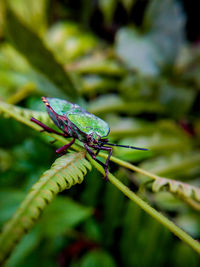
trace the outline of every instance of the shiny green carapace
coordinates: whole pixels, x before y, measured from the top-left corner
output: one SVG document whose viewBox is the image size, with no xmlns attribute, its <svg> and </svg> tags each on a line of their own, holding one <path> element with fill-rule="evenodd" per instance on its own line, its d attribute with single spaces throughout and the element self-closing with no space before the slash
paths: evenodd
<svg viewBox="0 0 200 267">
<path fill-rule="evenodd" d="M 148 149 L 129 146 L 118 145 L 109 143 L 107 137 L 110 130 L 109 125 L 105 121 L 81 108 L 79 105 L 71 103 L 67 101 L 56 98 L 42 97 L 42 99 L 46 107 L 48 113 L 50 117 L 58 128 L 62 129 L 62 133 L 54 130 L 50 128 L 34 118 L 31 118 L 31 120 L 41 126 L 43 129 L 45 131 L 58 134 L 66 138 L 73 137 L 71 142 L 56 150 L 57 153 L 62 154 L 73 144 L 76 139 L 80 140 L 83 144 L 88 153 L 102 166 L 104 167 L 105 172 L 105 176 L 107 179 L 108 171 L 108 165 L 110 157 L 112 153 L 112 146 L 117 146 L 141 150 L 148 150 Z M 109 152 L 109 154 L 105 164 L 96 158 L 98 153 L 101 149 Z"/>
<path fill-rule="evenodd" d="M 66 119 L 62 121 L 68 126 L 70 122 L 75 131 L 82 133 L 83 133 L 83 137 L 89 135 L 99 136 L 101 138 L 107 136 L 109 133 L 110 129 L 107 123 L 101 119 L 92 114 L 91 114 L 76 104 L 73 104 L 67 101 L 58 99 L 56 98 L 44 98 L 43 102 L 48 103 L 46 104 L 47 110 L 51 118 L 54 120 L 54 112 L 58 115 L 59 115 Z M 56 120 L 56 124 L 59 128 L 59 125 L 57 121 Z M 51 109 L 49 107 L 50 105 Z M 53 111 L 50 110 L 52 109 Z"/>
</svg>

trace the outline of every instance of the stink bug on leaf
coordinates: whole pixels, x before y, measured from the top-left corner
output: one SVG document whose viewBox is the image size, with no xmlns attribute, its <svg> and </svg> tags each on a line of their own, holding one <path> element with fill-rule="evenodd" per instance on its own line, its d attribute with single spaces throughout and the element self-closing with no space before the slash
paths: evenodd
<svg viewBox="0 0 200 267">
<path fill-rule="evenodd" d="M 61 129 L 63 133 L 55 131 L 39 121 L 34 118 L 30 120 L 39 125 L 43 128 L 43 131 L 45 131 L 63 136 L 66 138 L 74 137 L 71 142 L 56 150 L 56 153 L 62 154 L 74 143 L 76 139 L 80 140 L 83 144 L 85 148 L 90 155 L 95 160 L 104 168 L 105 172 L 105 178 L 107 178 L 108 172 L 108 165 L 112 152 L 112 146 L 116 146 L 140 150 L 147 150 L 149 149 L 136 147 L 113 144 L 109 143 L 107 137 L 110 131 L 109 125 L 105 121 L 81 108 L 79 105 L 70 103 L 70 102 L 56 98 L 42 97 L 42 101 L 43 101 L 46 107 L 48 113 L 50 117 L 53 121 L 57 127 Z M 108 151 L 109 153 L 105 163 L 102 162 L 96 158 L 100 150 Z M 95 149 L 96 153 L 93 153 Z"/>
</svg>

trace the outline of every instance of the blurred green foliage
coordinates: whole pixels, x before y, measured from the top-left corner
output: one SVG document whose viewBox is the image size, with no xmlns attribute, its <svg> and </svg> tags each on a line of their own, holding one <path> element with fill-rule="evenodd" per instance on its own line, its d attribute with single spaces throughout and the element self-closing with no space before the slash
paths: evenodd
<svg viewBox="0 0 200 267">
<path fill-rule="evenodd" d="M 118 0 L 78 1 L 74 5 L 70 1 L 30 0 L 0 1 L 0 100 L 29 109 L 45 111 L 40 99 L 43 95 L 63 98 L 75 101 L 107 121 L 111 125 L 110 140 L 114 142 L 150 148 L 148 153 L 120 148 L 114 148 L 114 155 L 122 159 L 132 162 L 153 173 L 198 187 L 200 174 L 200 128 L 199 89 L 200 47 L 199 42 L 188 42 L 185 27 L 187 16 L 181 1 L 171 0 L 156 0 L 146 1 L 138 24 L 131 15 L 131 10 L 137 7 L 139 1 L 131 0 Z M 27 234 L 6 263 L 6 267 L 39 266 L 104 267 L 125 266 L 188 266 L 195 267 L 199 266 L 199 259 L 195 252 L 176 238 L 134 204 L 129 201 L 115 188 L 110 184 L 105 182 L 95 169 L 86 175 L 82 185 L 76 186 L 57 197 L 45 210 L 35 227 Z M 0 113 L 0 222 L 1 226 L 12 216 L 30 188 L 55 159 L 55 146 L 49 145 L 49 140 L 11 118 L 7 118 Z M 200 226 L 199 211 L 178 195 L 172 195 L 168 186 L 161 187 L 159 192 L 152 192 L 152 183 L 143 176 L 133 173 L 110 164 L 110 170 L 134 191 L 138 192 L 146 201 L 165 214 L 196 239 L 200 239 Z M 116 23 L 119 9 L 123 9 L 123 17 L 126 22 Z"/>
</svg>

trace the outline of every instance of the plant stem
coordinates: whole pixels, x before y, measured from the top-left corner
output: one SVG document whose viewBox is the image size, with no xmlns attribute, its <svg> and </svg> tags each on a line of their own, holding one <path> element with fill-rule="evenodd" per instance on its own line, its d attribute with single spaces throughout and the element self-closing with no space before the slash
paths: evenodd
<svg viewBox="0 0 200 267">
<path fill-rule="evenodd" d="M 114 185 L 130 199 L 133 201 L 141 208 L 160 223 L 167 228 L 178 237 L 192 248 L 199 254 L 200 254 L 200 246 L 199 242 L 195 240 L 189 235 L 171 221 L 159 212 L 157 211 L 133 192 L 126 186 L 118 180 L 115 176 L 110 173 L 109 172 L 108 177 L 109 181 Z M 102 167 L 88 155 L 87 156 L 87 157 L 95 168 L 103 174 L 104 174 L 104 171 Z"/>
<path fill-rule="evenodd" d="M 192 207 L 194 209 L 198 211 L 200 211 L 200 203 L 197 202 L 190 198 L 185 197 L 184 195 L 181 195 L 179 196 L 181 200 L 182 200 Z"/>
<path fill-rule="evenodd" d="M 113 156 L 111 156 L 110 161 L 112 161 L 121 166 L 134 171 L 149 177 L 153 179 L 154 180 L 161 178 L 159 176 L 149 172 L 145 170 L 135 166 L 136 165 L 132 165 L 132 164 L 122 160 Z M 107 155 L 104 153 L 100 152 L 99 155 L 100 157 L 107 158 Z"/>
</svg>

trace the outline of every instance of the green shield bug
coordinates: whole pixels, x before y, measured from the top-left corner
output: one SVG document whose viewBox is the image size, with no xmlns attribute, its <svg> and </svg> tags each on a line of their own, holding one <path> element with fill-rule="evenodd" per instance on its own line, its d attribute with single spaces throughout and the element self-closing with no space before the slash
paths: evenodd
<svg viewBox="0 0 200 267">
<path fill-rule="evenodd" d="M 48 132 L 57 134 L 65 137 L 66 138 L 73 137 L 71 142 L 56 150 L 56 153 L 62 154 L 74 143 L 76 139 L 80 140 L 83 144 L 85 148 L 90 155 L 95 160 L 104 168 L 105 172 L 105 178 L 107 178 L 108 172 L 108 165 L 112 152 L 112 146 L 124 147 L 133 149 L 142 150 L 147 150 L 149 149 L 136 147 L 113 144 L 109 143 L 107 137 L 110 131 L 109 125 L 105 121 L 81 108 L 79 105 L 70 103 L 70 102 L 56 98 L 42 97 L 42 101 L 43 101 L 46 107 L 48 113 L 50 117 L 58 128 L 62 129 L 62 133 L 50 128 L 44 124 L 34 118 L 31 118 L 31 121 L 41 126 L 43 130 Z M 96 158 L 98 153 L 101 150 L 108 151 L 109 153 L 105 163 L 103 163 Z"/>
</svg>

